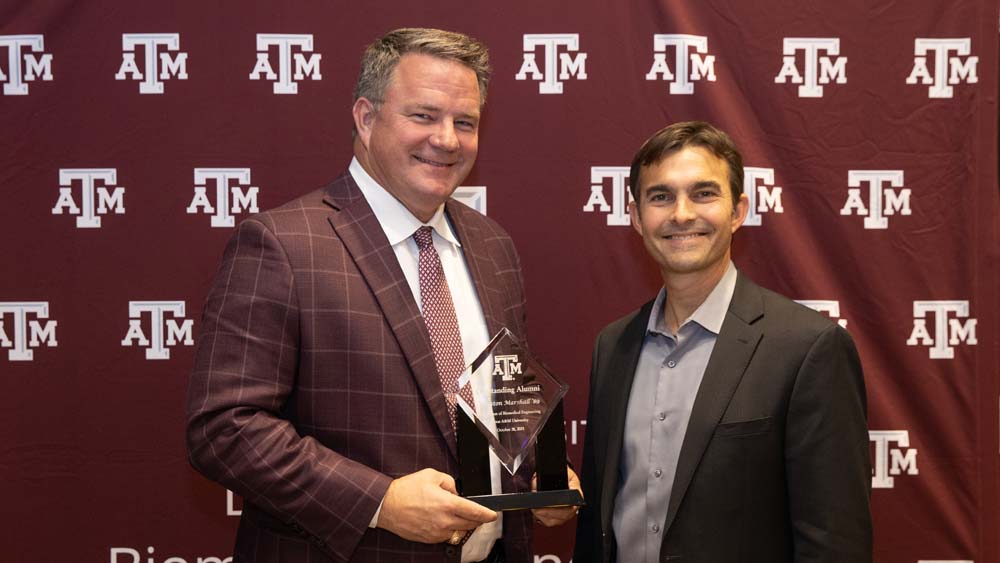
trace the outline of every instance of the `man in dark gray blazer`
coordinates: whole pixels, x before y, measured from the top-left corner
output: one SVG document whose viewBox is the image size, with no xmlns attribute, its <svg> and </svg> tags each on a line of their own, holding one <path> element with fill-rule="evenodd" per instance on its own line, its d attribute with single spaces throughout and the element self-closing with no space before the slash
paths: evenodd
<svg viewBox="0 0 1000 563">
<path fill-rule="evenodd" d="M 749 202 L 742 189 L 742 158 L 728 135 L 703 121 L 673 124 L 652 136 L 638 152 L 631 166 L 631 221 L 661 272 L 664 286 L 654 300 L 602 330 L 595 343 L 582 468 L 583 490 L 589 504 L 580 511 L 574 562 L 799 563 L 871 563 L 872 527 L 869 504 L 870 468 L 865 389 L 859 358 L 849 334 L 826 317 L 754 284 L 732 266 L 731 239 L 746 217 Z"/>
<path fill-rule="evenodd" d="M 365 53 L 354 102 L 354 158 L 347 172 L 324 188 L 242 222 L 229 244 L 207 301 L 188 398 L 188 448 L 195 468 L 245 497 L 233 561 L 258 563 L 503 561 L 525 563 L 531 560 L 531 513 L 497 514 L 456 494 L 457 457 L 454 427 L 456 380 L 462 369 L 503 326 L 524 339 L 524 292 L 519 261 L 511 239 L 496 222 L 449 198 L 471 170 L 477 154 L 479 120 L 489 73 L 486 47 L 465 35 L 429 29 L 398 29 L 378 39 Z M 530 466 L 511 478 L 490 464 L 494 494 L 530 488 Z M 573 509 L 546 509 L 534 516 L 552 526 L 573 516 Z"/>
</svg>

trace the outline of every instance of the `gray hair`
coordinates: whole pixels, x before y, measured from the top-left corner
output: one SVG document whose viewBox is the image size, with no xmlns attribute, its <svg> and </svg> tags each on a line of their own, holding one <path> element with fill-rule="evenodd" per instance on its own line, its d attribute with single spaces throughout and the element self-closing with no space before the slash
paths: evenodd
<svg viewBox="0 0 1000 563">
<path fill-rule="evenodd" d="M 418 53 L 458 62 L 474 71 L 477 77 L 480 95 L 480 105 L 485 103 L 490 73 L 488 49 L 484 44 L 464 34 L 428 28 L 402 28 L 390 32 L 376 40 L 367 47 L 361 59 L 361 68 L 354 92 L 354 101 L 363 97 L 378 105 L 384 100 L 384 94 L 394 69 L 403 55 L 407 53 Z"/>
</svg>

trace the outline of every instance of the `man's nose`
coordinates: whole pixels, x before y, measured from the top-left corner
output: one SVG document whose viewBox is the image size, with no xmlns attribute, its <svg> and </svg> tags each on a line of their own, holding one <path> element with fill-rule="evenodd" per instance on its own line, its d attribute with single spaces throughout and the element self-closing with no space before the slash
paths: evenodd
<svg viewBox="0 0 1000 563">
<path fill-rule="evenodd" d="M 446 120 L 442 120 L 430 139 L 432 146 L 441 150 L 452 152 L 459 149 L 460 143 L 454 127 L 454 124 Z"/>
<path fill-rule="evenodd" d="M 687 197 L 682 195 L 677 198 L 674 205 L 673 220 L 676 223 L 685 223 L 694 220 L 696 216 L 693 204 Z"/>
</svg>

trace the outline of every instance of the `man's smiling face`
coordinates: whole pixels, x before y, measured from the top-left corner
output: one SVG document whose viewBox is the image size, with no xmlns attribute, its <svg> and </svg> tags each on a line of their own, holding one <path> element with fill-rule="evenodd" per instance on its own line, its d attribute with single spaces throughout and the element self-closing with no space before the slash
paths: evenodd
<svg viewBox="0 0 1000 563">
<path fill-rule="evenodd" d="M 480 92 L 475 72 L 458 62 L 421 54 L 410 53 L 403 56 L 394 70 L 381 103 L 359 99 L 354 110 L 358 115 L 358 104 L 371 103 L 371 111 L 360 113 L 362 124 L 358 129 L 359 140 L 367 149 L 367 156 L 362 163 L 376 181 L 400 201 L 420 220 L 426 221 L 466 178 L 474 163 L 478 148 L 478 129 L 480 114 Z"/>
<path fill-rule="evenodd" d="M 743 194 L 734 208 L 726 162 L 707 149 L 689 145 L 657 162 L 642 168 L 639 175 L 639 200 L 629 206 L 633 226 L 642 237 L 647 250 L 660 267 L 663 275 L 724 271 L 729 260 L 732 235 L 742 224 L 748 209 L 747 197 Z"/>
</svg>

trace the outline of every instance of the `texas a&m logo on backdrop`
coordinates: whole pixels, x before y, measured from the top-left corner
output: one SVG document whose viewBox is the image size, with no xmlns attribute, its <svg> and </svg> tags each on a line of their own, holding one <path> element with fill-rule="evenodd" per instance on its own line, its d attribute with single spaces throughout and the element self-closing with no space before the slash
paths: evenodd
<svg viewBox="0 0 1000 563">
<path fill-rule="evenodd" d="M 188 53 L 180 51 L 180 33 L 124 33 L 122 37 L 122 61 L 114 80 L 139 80 L 139 94 L 163 94 L 165 90 L 164 80 L 175 78 L 179 80 L 188 80 L 187 63 Z M 141 64 L 137 62 L 136 55 L 139 48 L 143 50 L 144 54 Z"/>
<path fill-rule="evenodd" d="M 211 215 L 211 226 L 216 228 L 233 227 L 235 223 L 234 214 L 244 211 L 251 213 L 259 213 L 258 201 L 259 187 L 250 185 L 251 172 L 250 168 L 194 168 L 194 195 L 190 204 L 186 209 L 186 213 L 191 214 L 205 213 Z M 214 183 L 214 203 L 210 198 L 208 188 Z M 229 185 L 232 180 L 236 185 Z"/>
<path fill-rule="evenodd" d="M 846 329 L 848 323 L 846 319 L 840 318 L 841 310 L 839 301 L 835 300 L 795 300 L 796 302 L 819 312 L 824 313 L 837 322 L 841 327 Z"/>
<path fill-rule="evenodd" d="M 963 83 L 973 84 L 978 82 L 977 70 L 978 56 L 971 56 L 971 38 L 916 38 L 914 44 L 914 65 L 905 82 L 910 85 L 920 84 L 929 85 L 927 98 L 951 98 L 955 95 L 953 86 Z"/>
<path fill-rule="evenodd" d="M 911 215 L 910 198 L 912 189 L 904 188 L 904 172 L 900 170 L 848 170 L 848 197 L 840 211 L 841 215 L 855 215 L 866 216 L 863 223 L 865 229 L 887 229 L 889 225 L 889 216 L 896 214 L 903 215 Z M 868 202 L 863 201 L 861 187 L 864 183 L 868 185 Z M 902 188 L 897 191 L 893 188 Z"/>
<path fill-rule="evenodd" d="M 34 357 L 33 349 L 43 346 L 50 347 L 57 347 L 56 335 L 57 321 L 49 319 L 49 302 L 0 302 L 0 347 L 8 349 L 7 359 L 11 361 L 32 361 Z"/>
<path fill-rule="evenodd" d="M 298 82 L 306 79 L 321 80 L 320 63 L 323 55 L 314 52 L 313 34 L 274 34 L 265 33 L 256 35 L 256 62 L 249 76 L 250 80 L 259 80 L 263 78 L 273 82 L 273 94 L 298 94 Z M 277 47 L 277 57 L 278 71 L 275 72 L 270 56 L 272 47 Z"/>
<path fill-rule="evenodd" d="M 587 80 L 586 63 L 587 53 L 580 51 L 579 34 L 524 34 L 522 64 L 514 79 L 521 81 L 529 79 L 539 81 L 539 94 L 563 94 L 563 82 L 573 77 L 579 80 Z M 539 68 L 535 52 L 538 47 L 543 47 L 544 71 Z"/>
<path fill-rule="evenodd" d="M 824 91 L 823 85 L 832 83 L 843 84 L 847 82 L 846 71 L 847 57 L 840 56 L 840 38 L 810 38 L 794 37 L 783 39 L 783 51 L 782 66 L 774 81 L 782 84 L 788 82 L 801 85 L 797 88 L 798 97 L 811 98 L 823 97 Z M 804 66 L 797 66 L 796 55 L 800 51 L 803 55 Z"/>
<path fill-rule="evenodd" d="M 487 190 L 486 186 L 459 186 L 452 194 L 452 198 L 477 211 L 484 215 L 487 215 Z"/>
<path fill-rule="evenodd" d="M 124 199 L 125 187 L 117 185 L 117 170 L 113 168 L 89 168 L 85 169 L 67 168 L 59 170 L 59 194 L 51 213 L 55 215 L 68 214 L 76 216 L 75 224 L 77 228 L 100 228 L 102 224 L 101 216 L 110 213 L 125 214 Z M 79 186 L 78 197 L 74 197 L 74 188 L 77 184 Z"/>
<path fill-rule="evenodd" d="M 906 342 L 907 346 L 929 346 L 929 357 L 933 359 L 953 359 L 955 354 L 954 347 L 964 343 L 968 345 L 977 345 L 976 331 L 977 319 L 969 317 L 970 313 L 969 301 L 948 300 L 936 301 L 913 301 L 913 311 L 914 319 L 912 332 Z M 933 336 L 928 330 L 927 323 L 928 317 L 933 317 Z"/>
<path fill-rule="evenodd" d="M 586 212 L 596 212 L 609 213 L 606 219 L 607 226 L 626 226 L 630 224 L 628 205 L 632 200 L 628 185 L 630 170 L 629 166 L 593 166 L 591 170 L 591 179 L 590 196 L 582 210 Z M 610 184 L 611 206 L 605 196 L 605 183 Z"/>
<path fill-rule="evenodd" d="M 129 301 L 129 327 L 120 345 L 127 347 L 138 345 L 146 348 L 144 357 L 148 360 L 170 360 L 170 348 L 177 345 L 194 346 L 192 334 L 193 321 L 185 318 L 185 301 Z M 145 325 L 147 330 L 143 329 L 143 321 L 147 321 Z"/>
<path fill-rule="evenodd" d="M 872 471 L 872 488 L 893 488 L 895 484 L 894 476 L 907 475 L 919 475 L 917 464 L 917 448 L 909 448 L 909 432 L 905 430 L 869 430 L 870 443 L 874 446 L 874 453 Z"/>
<path fill-rule="evenodd" d="M 773 168 L 768 168 L 745 166 L 743 183 L 744 191 L 748 198 L 748 213 L 743 224 L 745 226 L 762 226 L 762 214 L 768 212 L 783 213 L 782 198 L 782 187 L 775 185 L 775 173 Z"/>
<path fill-rule="evenodd" d="M 29 83 L 38 79 L 45 81 L 53 81 L 52 66 L 53 55 L 49 53 L 44 53 L 44 35 L 0 35 L 0 48 L 6 48 L 7 52 L 6 68 L 0 68 L 0 82 L 4 82 L 3 89 L 3 95 L 29 95 Z"/>
<path fill-rule="evenodd" d="M 649 81 L 660 79 L 670 81 L 669 94 L 689 95 L 694 93 L 694 82 L 705 80 L 715 82 L 715 55 L 708 55 L 708 37 L 683 34 L 656 34 L 653 36 L 654 52 L 653 63 L 645 77 Z M 670 49 L 674 53 L 673 65 L 669 64 L 667 59 Z"/>
</svg>

